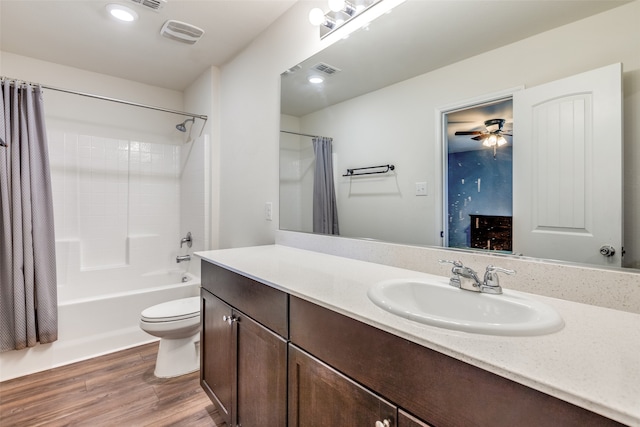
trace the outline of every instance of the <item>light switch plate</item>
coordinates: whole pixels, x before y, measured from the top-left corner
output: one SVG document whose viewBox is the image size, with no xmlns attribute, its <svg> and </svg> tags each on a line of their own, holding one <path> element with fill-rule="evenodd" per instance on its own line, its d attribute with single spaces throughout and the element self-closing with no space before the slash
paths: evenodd
<svg viewBox="0 0 640 427">
<path fill-rule="evenodd" d="M 272 221 L 272 211 L 273 207 L 272 202 L 266 202 L 265 205 L 265 219 L 268 221 Z"/>
<path fill-rule="evenodd" d="M 416 182 L 415 185 L 415 195 L 418 196 L 426 196 L 427 194 L 427 183 L 425 182 Z"/>
</svg>

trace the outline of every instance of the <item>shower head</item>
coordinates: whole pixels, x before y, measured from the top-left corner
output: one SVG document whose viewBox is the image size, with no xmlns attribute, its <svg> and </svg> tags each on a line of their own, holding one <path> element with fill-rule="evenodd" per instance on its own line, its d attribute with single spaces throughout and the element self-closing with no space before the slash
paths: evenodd
<svg viewBox="0 0 640 427">
<path fill-rule="evenodd" d="M 176 125 L 176 129 L 182 132 L 186 132 L 186 123 L 189 122 L 194 122 L 195 120 L 193 117 L 188 119 L 187 119 L 183 122 L 179 124 Z"/>
</svg>

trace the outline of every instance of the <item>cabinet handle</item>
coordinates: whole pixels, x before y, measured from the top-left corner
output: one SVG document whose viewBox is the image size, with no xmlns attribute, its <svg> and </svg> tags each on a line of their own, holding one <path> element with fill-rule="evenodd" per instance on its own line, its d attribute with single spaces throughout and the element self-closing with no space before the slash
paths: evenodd
<svg viewBox="0 0 640 427">
<path fill-rule="evenodd" d="M 226 316 L 228 315 L 223 315 L 223 321 L 224 321 L 230 325 L 237 321 L 237 317 L 233 316 L 234 315 Z"/>
<path fill-rule="evenodd" d="M 390 427 L 391 425 L 390 421 L 387 419 L 382 420 L 384 421 L 376 421 L 375 426 L 376 427 Z"/>
</svg>

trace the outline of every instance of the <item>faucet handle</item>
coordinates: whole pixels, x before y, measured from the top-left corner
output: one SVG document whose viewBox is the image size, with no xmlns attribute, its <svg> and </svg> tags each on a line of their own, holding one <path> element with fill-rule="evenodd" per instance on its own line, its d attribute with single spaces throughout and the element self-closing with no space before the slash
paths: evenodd
<svg viewBox="0 0 640 427">
<path fill-rule="evenodd" d="M 444 260 L 443 259 L 439 260 L 439 264 L 453 264 L 451 271 L 452 275 L 450 278 L 449 283 L 450 285 L 457 288 L 461 288 L 461 280 L 459 275 L 465 267 L 461 261 L 457 260 Z"/>
<path fill-rule="evenodd" d="M 488 273 L 495 273 L 499 272 L 504 273 L 509 275 L 513 275 L 517 273 L 516 272 L 515 270 L 503 269 L 505 268 L 497 267 L 492 265 L 488 265 L 486 269 L 487 274 Z"/>
<path fill-rule="evenodd" d="M 499 283 L 499 279 L 498 272 L 510 275 L 516 274 L 516 270 L 510 270 L 498 267 L 492 265 L 488 265 L 485 274 L 483 284 L 483 292 L 494 293 L 498 294 L 502 293 L 502 289 Z"/>
<path fill-rule="evenodd" d="M 187 243 L 187 245 L 190 249 L 192 246 L 192 237 L 191 232 L 187 232 L 186 237 L 182 238 L 180 242 L 180 246 L 182 249 L 183 244 L 186 243 Z"/>
<path fill-rule="evenodd" d="M 456 267 L 464 267 L 463 263 L 459 260 L 448 260 L 440 259 L 439 262 L 441 264 L 453 264 L 455 268 Z"/>
</svg>

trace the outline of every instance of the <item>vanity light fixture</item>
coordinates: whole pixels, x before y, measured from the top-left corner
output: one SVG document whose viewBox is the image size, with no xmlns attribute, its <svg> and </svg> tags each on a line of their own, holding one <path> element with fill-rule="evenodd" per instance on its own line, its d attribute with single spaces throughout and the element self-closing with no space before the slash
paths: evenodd
<svg viewBox="0 0 640 427">
<path fill-rule="evenodd" d="M 336 25 L 336 23 L 333 19 L 329 17 L 319 8 L 313 8 L 309 13 L 309 20 L 312 25 L 317 26 L 321 25 L 329 29 L 329 30 L 333 30 Z"/>
<path fill-rule="evenodd" d="M 334 12 L 343 12 L 351 17 L 355 15 L 357 11 L 355 6 L 351 3 L 344 0 L 329 0 L 328 2 L 330 10 Z M 360 7 L 361 11 L 364 7 Z"/>
<path fill-rule="evenodd" d="M 125 22 L 132 22 L 138 19 L 138 14 L 132 9 L 128 7 L 118 4 L 107 4 L 106 8 L 110 16 L 120 21 Z"/>
<path fill-rule="evenodd" d="M 328 0 L 329 11 L 325 13 L 322 9 L 318 8 L 312 9 L 309 14 L 309 21 L 314 25 L 320 27 L 320 36 L 323 38 L 346 23 L 374 5 L 383 0 Z"/>
</svg>

